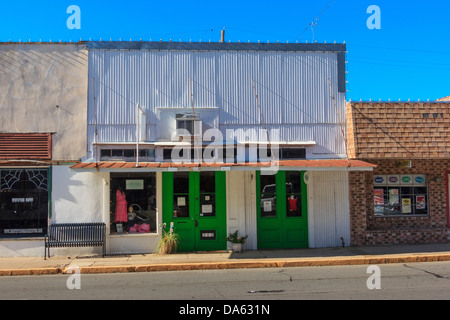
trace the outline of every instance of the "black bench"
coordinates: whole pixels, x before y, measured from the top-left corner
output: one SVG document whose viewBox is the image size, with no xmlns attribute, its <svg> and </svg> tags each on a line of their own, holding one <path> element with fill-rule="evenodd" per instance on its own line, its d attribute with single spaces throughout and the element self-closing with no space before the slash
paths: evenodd
<svg viewBox="0 0 450 320">
<path fill-rule="evenodd" d="M 48 227 L 48 233 L 45 237 L 45 251 L 44 258 L 46 259 L 48 249 L 48 257 L 50 257 L 50 248 L 65 247 L 102 247 L 102 257 L 104 257 L 106 253 L 106 223 L 96 222 L 94 223 L 73 223 L 53 224 Z"/>
</svg>

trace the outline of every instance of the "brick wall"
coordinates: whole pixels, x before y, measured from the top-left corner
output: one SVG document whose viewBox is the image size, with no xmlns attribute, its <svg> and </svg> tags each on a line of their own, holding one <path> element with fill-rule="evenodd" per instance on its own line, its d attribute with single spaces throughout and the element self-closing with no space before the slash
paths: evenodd
<svg viewBox="0 0 450 320">
<path fill-rule="evenodd" d="M 447 242 L 447 220 L 446 171 L 450 170 L 450 159 L 435 159 L 431 160 L 417 159 L 412 159 L 412 168 L 401 168 L 397 166 L 397 159 L 360 159 L 378 166 L 371 172 L 351 172 L 349 176 L 350 188 L 351 244 L 356 245 L 403 244 L 437 243 Z M 428 194 L 429 216 L 378 217 L 374 215 L 373 182 L 373 175 L 382 174 L 426 174 L 428 178 Z"/>
</svg>

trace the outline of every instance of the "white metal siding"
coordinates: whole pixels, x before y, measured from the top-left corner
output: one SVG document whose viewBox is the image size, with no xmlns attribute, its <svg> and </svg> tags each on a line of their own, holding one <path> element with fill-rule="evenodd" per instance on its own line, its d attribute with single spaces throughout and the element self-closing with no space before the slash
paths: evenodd
<svg viewBox="0 0 450 320">
<path fill-rule="evenodd" d="M 156 140 L 158 131 L 157 108 L 168 108 L 172 107 L 191 108 L 191 80 L 194 108 L 219 108 L 219 123 L 224 135 L 227 128 L 238 128 L 247 129 L 256 126 L 263 128 L 254 90 L 252 84 L 253 79 L 267 128 L 276 127 L 282 129 L 280 139 L 287 141 L 315 140 L 318 144 L 312 149 L 311 156 L 324 153 L 329 157 L 345 153 L 343 141 L 338 121 L 345 121 L 345 93 L 338 93 L 338 79 L 337 54 L 324 52 L 238 52 L 212 51 L 206 52 L 184 51 L 108 50 L 89 50 L 89 79 L 88 146 L 94 141 L 94 125 L 97 120 L 98 142 L 135 142 L 135 123 L 137 102 L 147 113 L 147 131 L 150 142 Z M 95 86 L 97 119 L 94 118 L 93 97 L 93 82 Z M 332 92 L 335 96 L 336 107 L 332 99 Z M 331 80 L 332 88 L 331 92 L 328 80 Z"/>
<path fill-rule="evenodd" d="M 309 244 L 311 248 L 331 247 L 342 246 L 341 236 L 346 246 L 350 244 L 350 220 L 348 190 L 348 172 L 334 172 L 324 171 L 322 172 L 309 172 L 310 178 L 310 182 L 308 185 L 308 211 L 309 233 Z"/>
</svg>

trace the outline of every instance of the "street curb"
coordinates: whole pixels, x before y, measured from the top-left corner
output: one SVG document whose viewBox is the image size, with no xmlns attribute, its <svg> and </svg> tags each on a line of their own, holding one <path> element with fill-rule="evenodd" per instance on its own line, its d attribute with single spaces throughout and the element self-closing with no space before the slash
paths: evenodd
<svg viewBox="0 0 450 320">
<path fill-rule="evenodd" d="M 17 276 L 36 275 L 53 275 L 60 274 L 61 272 L 61 268 L 36 268 L 32 269 L 4 269 L 0 270 L 0 276 Z"/>
<path fill-rule="evenodd" d="M 159 264 L 116 266 L 97 266 L 79 267 L 80 274 L 122 273 L 145 272 L 178 271 L 201 270 L 237 269 L 252 268 L 283 268 L 296 267 L 329 266 L 362 265 L 385 264 L 404 263 L 429 262 L 450 261 L 450 254 L 437 254 L 435 255 L 422 255 L 406 256 L 390 255 L 375 257 L 334 258 L 314 259 L 288 260 L 239 261 L 221 262 L 185 263 Z M 67 274 L 72 274 L 74 265 L 65 267 L 38 268 L 26 269 L 6 269 L 0 270 L 0 276 L 48 275 Z"/>
<path fill-rule="evenodd" d="M 158 264 L 146 265 L 124 266 L 81 267 L 80 268 L 80 273 L 88 274 L 103 273 L 134 272 L 180 271 L 201 270 L 239 269 L 250 268 L 278 268 L 299 267 L 322 266 L 364 265 L 377 264 L 409 263 L 420 262 L 429 262 L 450 261 L 450 254 L 446 255 L 411 256 L 393 257 L 391 256 L 363 258 L 343 258 L 303 260 L 276 260 L 254 261 L 226 262 L 171 264 Z"/>
</svg>

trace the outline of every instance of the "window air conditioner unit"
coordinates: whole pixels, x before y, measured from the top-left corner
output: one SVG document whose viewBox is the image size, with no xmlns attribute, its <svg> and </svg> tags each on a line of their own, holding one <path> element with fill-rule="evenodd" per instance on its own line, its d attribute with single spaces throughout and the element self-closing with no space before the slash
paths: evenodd
<svg viewBox="0 0 450 320">
<path fill-rule="evenodd" d="M 202 137 L 202 122 L 200 118 L 199 114 L 185 113 L 187 114 L 176 114 L 176 122 L 177 136 L 181 138 L 198 138 Z"/>
</svg>

